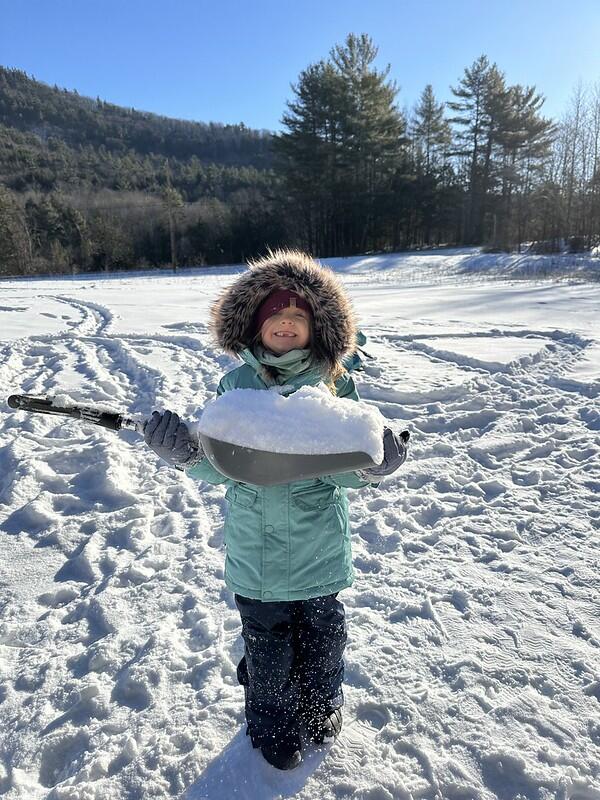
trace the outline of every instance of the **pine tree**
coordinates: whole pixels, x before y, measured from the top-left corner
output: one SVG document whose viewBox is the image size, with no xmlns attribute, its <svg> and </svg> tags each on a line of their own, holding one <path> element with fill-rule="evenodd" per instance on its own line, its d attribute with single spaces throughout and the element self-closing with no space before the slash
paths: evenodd
<svg viewBox="0 0 600 800">
<path fill-rule="evenodd" d="M 505 249 L 509 249 L 522 241 L 527 218 L 528 199 L 535 183 L 540 179 L 543 165 L 548 156 L 556 130 L 552 121 L 540 116 L 539 112 L 545 101 L 543 95 L 537 93 L 534 86 L 522 86 L 518 84 L 507 88 L 507 102 L 502 129 L 499 134 L 498 139 L 501 150 L 501 209 L 500 224 L 496 236 L 497 244 Z M 516 194 L 516 219 L 513 200 Z"/>
<path fill-rule="evenodd" d="M 393 179 L 404 141 L 404 120 L 393 103 L 398 89 L 388 79 L 389 67 L 380 73 L 372 66 L 378 50 L 368 36 L 350 34 L 343 45 L 332 48 L 329 59 L 310 66 L 301 73 L 298 84 L 292 87 L 296 98 L 290 102 L 281 122 L 288 129 L 275 140 L 289 195 L 302 216 L 302 238 L 312 250 L 326 256 L 363 251 L 369 246 L 374 246 L 382 234 L 382 221 L 391 196 Z"/>
<path fill-rule="evenodd" d="M 330 58 L 342 81 L 343 93 L 341 136 L 341 147 L 343 156 L 345 195 L 350 200 L 345 210 L 346 226 L 343 239 L 346 252 L 362 252 L 369 247 L 377 247 L 383 232 L 381 224 L 391 199 L 392 181 L 401 161 L 403 147 L 407 144 L 405 120 L 394 103 L 399 89 L 394 82 L 388 80 L 390 66 L 379 72 L 373 64 L 379 51 L 369 36 L 350 34 L 343 45 L 338 45 L 331 50 Z"/>
<path fill-rule="evenodd" d="M 431 175 L 440 164 L 449 148 L 451 140 L 451 132 L 449 124 L 445 117 L 445 103 L 437 103 L 434 94 L 431 84 L 427 84 L 422 92 L 418 103 L 414 111 L 414 116 L 411 128 L 411 135 L 417 146 L 417 160 L 425 175 Z"/>
<path fill-rule="evenodd" d="M 321 61 L 302 71 L 297 84 L 291 87 L 297 99 L 287 102 L 287 111 L 282 118 L 282 123 L 288 130 L 275 139 L 274 145 L 280 160 L 280 167 L 284 177 L 292 211 L 300 216 L 303 242 L 311 252 L 328 253 L 334 252 L 336 248 L 333 220 L 335 216 L 341 127 L 340 112 L 342 89 L 341 81 L 331 64 Z"/>
<path fill-rule="evenodd" d="M 26 274 L 31 271 L 32 263 L 32 245 L 23 210 L 14 193 L 0 184 L 0 274 Z"/>
<path fill-rule="evenodd" d="M 545 99 L 535 91 L 535 87 L 507 86 L 504 75 L 495 64 L 491 65 L 485 56 L 481 56 L 465 73 L 457 88 L 451 90 L 460 100 L 449 103 L 450 108 L 460 113 L 450 120 L 463 129 L 458 132 L 455 153 L 467 161 L 466 202 L 463 231 L 466 243 L 491 242 L 494 247 L 510 248 L 522 239 L 525 220 L 523 198 L 530 193 L 532 177 L 547 154 L 553 134 L 553 124 L 538 114 Z M 513 197 L 518 192 L 515 220 Z"/>
<path fill-rule="evenodd" d="M 441 217 L 441 204 L 445 193 L 442 190 L 448 175 L 447 164 L 447 156 L 451 141 L 450 127 L 444 115 L 445 107 L 443 103 L 437 103 L 434 95 L 432 86 L 428 84 L 421 94 L 420 99 L 414 111 L 411 127 L 411 135 L 414 146 L 415 176 L 414 194 L 415 220 L 417 229 L 421 230 L 419 244 L 431 245 L 433 229 L 437 219 Z"/>
<path fill-rule="evenodd" d="M 469 244 L 481 239 L 481 202 L 484 189 L 482 185 L 482 159 L 486 138 L 486 118 L 488 106 L 486 102 L 489 88 L 488 79 L 491 67 L 486 55 L 481 55 L 469 68 L 465 68 L 464 75 L 456 88 L 451 87 L 451 91 L 459 100 L 448 102 L 448 107 L 458 114 L 450 119 L 451 123 L 461 126 L 463 130 L 457 133 L 454 154 L 465 160 L 467 173 L 466 200 L 462 239 Z"/>
</svg>

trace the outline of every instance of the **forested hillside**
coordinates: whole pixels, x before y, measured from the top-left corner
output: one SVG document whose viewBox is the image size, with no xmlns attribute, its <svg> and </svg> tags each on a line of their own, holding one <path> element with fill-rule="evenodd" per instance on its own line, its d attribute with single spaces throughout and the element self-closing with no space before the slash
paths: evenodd
<svg viewBox="0 0 600 800">
<path fill-rule="evenodd" d="M 597 248 L 600 235 L 600 88 L 579 86 L 560 121 L 543 115 L 544 98 L 533 85 L 508 83 L 500 68 L 482 55 L 451 86 L 453 101 L 440 103 L 428 83 L 410 112 L 401 111 L 398 87 L 389 78 L 389 69 L 376 69 L 377 48 L 368 35 L 350 35 L 324 59 L 302 70 L 282 111 L 282 132 L 252 131 L 243 126 L 177 120 L 117 106 L 42 83 L 20 71 L 0 68 L 0 274 L 28 274 L 167 265 L 197 265 L 236 262 L 282 244 L 302 247 L 322 257 L 450 244 L 471 244 L 506 251 L 532 247 L 541 252 Z"/>
<path fill-rule="evenodd" d="M 174 229 L 180 262 L 202 263 L 232 257 L 231 248 L 239 253 L 238 238 L 250 248 L 261 246 L 271 191 L 276 181 L 271 169 L 271 133 L 248 130 L 244 125 L 205 124 L 172 119 L 117 106 L 43 84 L 18 71 L 0 68 L 0 230 L 5 232 L 4 248 L 0 248 L 0 270 L 11 272 L 105 268 L 167 263 L 171 260 L 170 228 Z M 227 225 L 230 253 L 220 243 L 223 226 Z M 260 216 L 260 230 L 253 239 L 253 220 Z M 187 237 L 180 237 L 182 227 L 187 230 Z"/>
<path fill-rule="evenodd" d="M 123 154 L 131 150 L 141 155 L 149 154 L 183 160 L 194 157 L 203 162 L 263 168 L 269 164 L 269 132 L 250 130 L 243 125 L 227 125 L 184 121 L 117 106 L 101 100 L 81 96 L 76 92 L 49 86 L 29 77 L 22 71 L 0 67 L 0 124 L 27 133 L 32 133 L 42 143 L 52 139 L 59 139 L 72 148 L 87 147 L 103 148 L 112 153 Z"/>
</svg>

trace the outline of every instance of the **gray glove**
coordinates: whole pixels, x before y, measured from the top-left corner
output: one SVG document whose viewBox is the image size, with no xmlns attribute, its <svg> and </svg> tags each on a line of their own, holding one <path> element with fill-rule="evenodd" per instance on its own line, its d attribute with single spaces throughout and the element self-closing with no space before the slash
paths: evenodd
<svg viewBox="0 0 600 800">
<path fill-rule="evenodd" d="M 204 455 L 200 443 L 190 435 L 187 425 L 181 421 L 178 415 L 170 411 L 162 413 L 154 411 L 151 418 L 145 421 L 143 429 L 144 439 L 151 449 L 169 464 L 178 467 L 189 467 L 201 460 Z"/>
<path fill-rule="evenodd" d="M 409 431 L 404 431 L 397 435 L 390 427 L 384 427 L 383 446 L 384 444 L 384 457 L 382 463 L 376 466 L 361 471 L 369 481 L 375 478 L 387 476 L 397 470 L 404 462 L 407 456 L 407 446 L 410 436 Z"/>
</svg>

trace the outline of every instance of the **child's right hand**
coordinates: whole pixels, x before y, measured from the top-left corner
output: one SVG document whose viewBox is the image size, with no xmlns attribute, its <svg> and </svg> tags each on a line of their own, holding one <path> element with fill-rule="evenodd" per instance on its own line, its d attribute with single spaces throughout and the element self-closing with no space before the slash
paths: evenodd
<svg viewBox="0 0 600 800">
<path fill-rule="evenodd" d="M 151 418 L 145 421 L 143 429 L 144 439 L 148 446 L 164 460 L 173 466 L 188 467 L 198 462 L 204 456 L 200 443 L 192 437 L 186 424 L 182 422 L 177 414 L 170 411 L 160 412 L 154 411 Z"/>
</svg>

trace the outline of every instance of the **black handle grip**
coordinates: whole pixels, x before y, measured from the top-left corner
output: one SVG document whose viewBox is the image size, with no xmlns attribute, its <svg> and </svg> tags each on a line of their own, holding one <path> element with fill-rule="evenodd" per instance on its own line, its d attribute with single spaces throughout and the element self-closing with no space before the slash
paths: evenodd
<svg viewBox="0 0 600 800">
<path fill-rule="evenodd" d="M 7 401 L 9 406 L 16 410 L 62 416 L 76 419 L 115 431 L 121 430 L 124 420 L 123 415 L 115 412 L 109 412 L 91 407 L 74 405 L 70 406 L 61 406 L 55 403 L 53 399 L 26 395 L 10 395 Z"/>
</svg>

